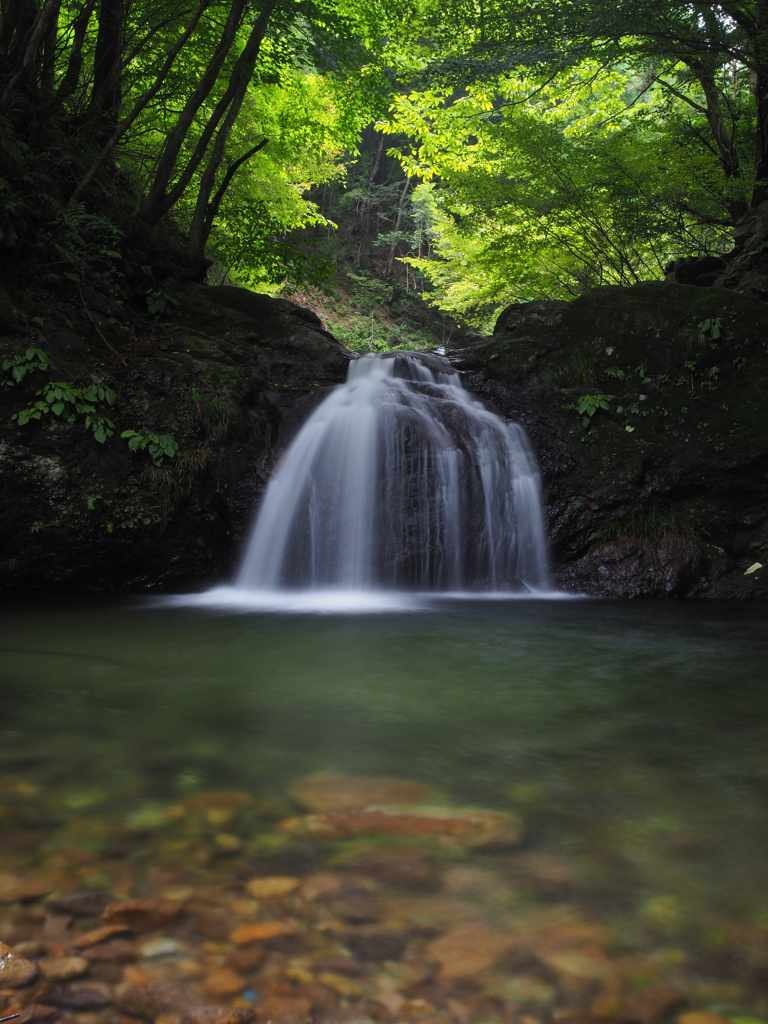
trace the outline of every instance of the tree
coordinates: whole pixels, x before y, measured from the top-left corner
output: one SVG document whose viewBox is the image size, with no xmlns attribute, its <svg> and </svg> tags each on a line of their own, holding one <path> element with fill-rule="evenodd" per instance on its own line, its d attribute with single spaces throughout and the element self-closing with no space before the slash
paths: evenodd
<svg viewBox="0 0 768 1024">
<path fill-rule="evenodd" d="M 31 233 L 49 218 L 51 207 L 72 212 L 100 195 L 122 167 L 132 172 L 131 186 L 138 194 L 133 214 L 151 229 L 172 211 L 184 210 L 188 237 L 185 273 L 193 278 L 205 272 L 205 247 L 228 194 L 247 164 L 273 142 L 251 117 L 257 90 L 296 80 L 296 73 L 321 76 L 335 92 L 339 149 L 347 142 L 352 121 L 357 129 L 382 109 L 381 71 L 376 55 L 384 29 L 399 0 L 375 7 L 350 0 L 195 0 L 189 5 L 178 0 L 0 0 L 0 129 L 5 145 L 0 171 L 0 198 L 5 200 L 5 245 Z M 31 196 L 43 192 L 47 198 L 36 206 Z"/>
<path fill-rule="evenodd" d="M 452 1 L 431 10 L 435 33 L 443 40 L 441 53 L 429 61 L 429 74 L 440 81 L 462 84 L 478 80 L 491 80 L 514 70 L 526 69 L 552 77 L 590 58 L 606 70 L 622 65 L 657 83 L 705 117 L 708 135 L 706 143 L 718 157 L 723 174 L 728 178 L 745 176 L 755 182 L 750 199 L 753 206 L 768 195 L 768 2 L 762 0 L 695 0 L 691 3 L 674 0 L 533 0 L 484 0 L 480 10 L 464 0 Z M 735 141 L 745 115 L 749 120 L 755 149 L 752 167 L 745 166 Z M 744 212 L 744 204 L 737 200 L 730 211 L 733 221 Z M 746 115 L 743 94 L 749 88 L 755 103 Z M 695 99 L 689 92 L 693 83 L 699 94 Z"/>
</svg>

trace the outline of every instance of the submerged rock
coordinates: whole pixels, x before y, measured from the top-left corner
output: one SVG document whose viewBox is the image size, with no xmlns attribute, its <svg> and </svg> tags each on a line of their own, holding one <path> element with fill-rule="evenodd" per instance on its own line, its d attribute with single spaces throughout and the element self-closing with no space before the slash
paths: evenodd
<svg viewBox="0 0 768 1024">
<path fill-rule="evenodd" d="M 288 819 L 280 824 L 281 831 L 298 838 L 346 839 L 372 835 L 401 836 L 450 842 L 467 847 L 478 847 L 493 844 L 513 845 L 520 841 L 522 830 L 519 820 L 512 815 L 490 810 L 453 810 L 439 807 L 411 808 L 364 807 L 357 809 L 336 811 Z"/>
<path fill-rule="evenodd" d="M 81 977 L 88 972 L 90 965 L 89 961 L 83 957 L 77 956 L 65 956 L 63 957 L 46 957 L 39 959 L 37 965 L 44 978 L 56 981 L 66 981 Z"/>
<path fill-rule="evenodd" d="M 0 904 L 7 904 L 25 900 L 34 899 L 47 894 L 55 887 L 52 881 L 44 876 L 36 873 L 15 874 L 3 873 L 0 876 Z"/>
<path fill-rule="evenodd" d="M 177 901 L 163 900 L 137 899 L 111 903 L 102 911 L 102 918 L 106 924 L 119 924 L 140 931 L 160 928 L 172 921 L 179 913 L 182 905 Z"/>
<path fill-rule="evenodd" d="M 375 805 L 408 805 L 434 803 L 440 797 L 431 787 L 406 779 L 375 777 L 349 776 L 329 773 L 324 773 L 297 780 L 290 787 L 290 795 L 307 810 L 315 812 L 337 811 Z"/>
<path fill-rule="evenodd" d="M 24 957 L 15 952 L 11 947 L 0 941 L 0 989 L 4 988 L 13 989 L 27 984 L 35 978 L 38 972 L 36 966 Z"/>
<path fill-rule="evenodd" d="M 427 949 L 428 955 L 439 962 L 440 966 L 438 977 L 443 980 L 452 980 L 460 978 L 470 978 L 493 967 L 502 956 L 514 948 L 516 940 L 509 934 L 502 933 L 481 925 L 452 930 L 430 943 Z"/>
</svg>

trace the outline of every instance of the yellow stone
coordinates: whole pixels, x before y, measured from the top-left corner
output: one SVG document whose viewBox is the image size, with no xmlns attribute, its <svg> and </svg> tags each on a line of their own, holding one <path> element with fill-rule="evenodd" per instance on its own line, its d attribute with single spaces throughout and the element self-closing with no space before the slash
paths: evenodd
<svg viewBox="0 0 768 1024">
<path fill-rule="evenodd" d="M 239 850 L 242 844 L 240 839 L 236 836 L 228 833 L 218 833 L 214 838 L 214 844 L 221 850 L 227 852 L 235 852 Z"/>
<path fill-rule="evenodd" d="M 255 878 L 245 884 L 248 894 L 256 899 L 283 897 L 297 889 L 301 884 L 301 879 L 289 876 L 267 876 L 269 877 Z"/>
<path fill-rule="evenodd" d="M 352 999 L 358 998 L 362 995 L 362 991 L 358 985 L 350 979 L 345 976 L 326 971 L 321 973 L 316 977 L 319 982 L 342 998 Z"/>
<path fill-rule="evenodd" d="M 209 994 L 215 997 L 219 997 L 239 994 L 245 987 L 245 981 L 236 971 L 228 967 L 222 967 L 207 977 L 204 982 L 204 987 Z"/>
<path fill-rule="evenodd" d="M 731 1024 L 730 1018 L 715 1012 L 704 1010 L 692 1010 L 678 1015 L 676 1019 L 678 1024 Z"/>
<path fill-rule="evenodd" d="M 253 942 L 264 941 L 276 937 L 295 934 L 296 930 L 295 926 L 287 922 L 276 920 L 268 920 L 237 926 L 231 933 L 231 941 L 238 945 L 245 945 Z"/>
</svg>

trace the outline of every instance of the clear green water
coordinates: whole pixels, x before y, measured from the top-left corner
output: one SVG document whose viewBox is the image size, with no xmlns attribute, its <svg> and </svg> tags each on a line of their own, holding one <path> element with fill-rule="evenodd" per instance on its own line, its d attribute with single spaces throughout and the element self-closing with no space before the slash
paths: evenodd
<svg viewBox="0 0 768 1024">
<path fill-rule="evenodd" d="M 168 801 L 190 791 L 226 787 L 280 799 L 291 780 L 320 769 L 411 778 L 437 786 L 458 803 L 511 809 L 523 817 L 529 849 L 564 855 L 587 867 L 585 897 L 602 913 L 637 912 L 659 896 L 673 900 L 651 905 L 664 927 L 721 926 L 724 920 L 768 924 L 768 822 L 768 609 L 762 606 L 578 601 L 438 602 L 419 611 L 363 616 L 244 613 L 158 606 L 150 601 L 82 603 L 7 602 L 2 615 L 0 763 L 4 779 L 46 788 L 66 814 L 104 805 L 119 820 L 154 800 Z"/>
</svg>

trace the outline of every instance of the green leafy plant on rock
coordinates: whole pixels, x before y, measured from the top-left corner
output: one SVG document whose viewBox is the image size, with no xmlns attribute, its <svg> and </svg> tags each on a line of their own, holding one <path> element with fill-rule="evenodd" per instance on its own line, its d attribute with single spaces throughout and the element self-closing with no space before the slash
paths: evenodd
<svg viewBox="0 0 768 1024">
<path fill-rule="evenodd" d="M 708 318 L 702 321 L 697 324 L 698 329 L 701 333 L 714 341 L 720 338 L 722 333 L 721 328 L 721 318 Z"/>
<path fill-rule="evenodd" d="M 10 386 L 21 382 L 27 374 L 39 369 L 44 370 L 48 368 L 49 362 L 47 354 L 41 349 L 34 347 L 28 347 L 23 354 L 19 354 L 5 358 L 2 363 L 2 370 L 10 373 L 12 380 L 4 380 L 3 384 Z"/>
<path fill-rule="evenodd" d="M 582 417 L 582 423 L 584 427 L 589 427 L 592 418 L 598 410 L 609 410 L 611 396 L 602 394 L 590 394 L 580 396 L 576 405 L 576 410 Z"/>
<path fill-rule="evenodd" d="M 95 439 L 101 444 L 114 433 L 114 424 L 112 420 L 99 414 L 96 407 L 97 403 L 112 406 L 116 403 L 116 393 L 95 377 L 93 382 L 86 387 L 79 387 L 67 382 L 50 382 L 36 392 L 38 400 L 30 406 L 15 413 L 12 417 L 21 426 L 33 420 L 40 420 L 43 416 L 52 415 L 69 424 L 75 424 L 82 418 L 83 425 L 92 432 Z"/>
<path fill-rule="evenodd" d="M 161 467 L 165 458 L 174 458 L 178 453 L 179 447 L 172 433 L 158 434 L 153 432 L 143 433 L 133 430 L 126 430 L 121 433 L 121 438 L 128 440 L 129 449 L 133 452 L 146 450 L 155 466 Z"/>
</svg>

